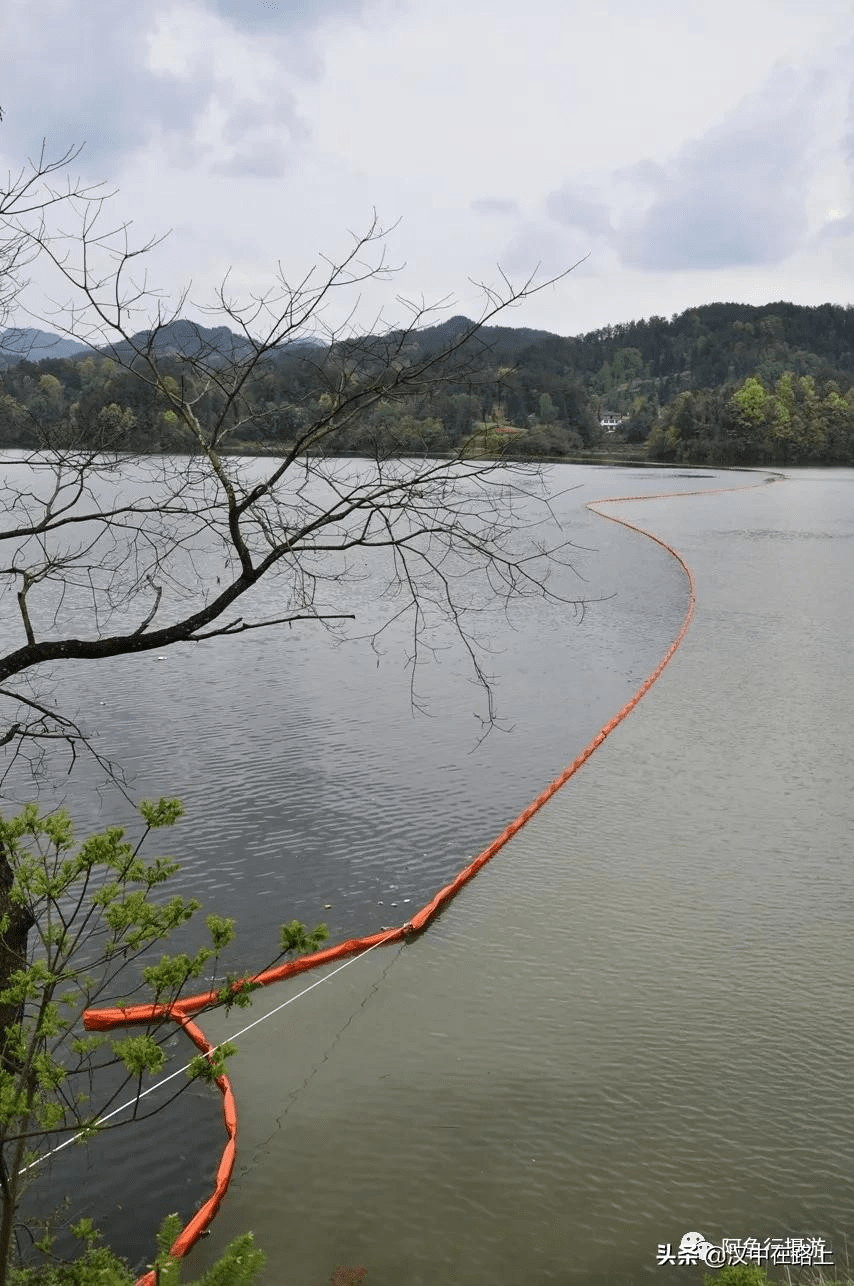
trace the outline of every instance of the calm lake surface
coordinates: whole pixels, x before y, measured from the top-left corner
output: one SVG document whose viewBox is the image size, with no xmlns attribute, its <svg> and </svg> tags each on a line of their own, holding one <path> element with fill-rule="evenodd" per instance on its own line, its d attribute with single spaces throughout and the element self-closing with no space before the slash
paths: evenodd
<svg viewBox="0 0 854 1286">
<path fill-rule="evenodd" d="M 739 492 L 613 506 L 680 548 L 698 577 L 698 615 L 673 663 L 629 719 L 416 943 L 373 952 L 245 1036 L 233 1068 L 240 1118 L 238 1180 L 190 1267 L 203 1267 L 232 1235 L 251 1227 L 271 1259 L 265 1282 L 318 1286 L 337 1264 L 365 1265 L 375 1286 L 463 1283 L 687 1281 L 693 1270 L 656 1268 L 656 1246 L 696 1227 L 709 1237 L 824 1236 L 841 1256 L 851 1228 L 854 891 L 849 871 L 854 690 L 854 472 L 791 471 L 786 481 Z M 190 815 L 169 838 L 185 888 L 239 921 L 245 956 L 260 965 L 282 919 L 328 920 L 333 939 L 403 921 L 568 763 L 652 670 L 678 629 L 688 600 L 684 574 L 659 546 L 583 510 L 595 497 L 754 483 L 763 476 L 562 466 L 551 471 L 561 524 L 578 547 L 563 592 L 592 600 L 580 621 L 563 605 L 529 604 L 495 639 L 491 661 L 504 725 L 477 748 L 479 702 L 462 663 L 444 654 L 421 681 L 430 716 L 413 716 L 402 650 L 377 660 L 365 642 L 335 647 L 324 637 L 268 634 L 72 671 L 80 708 L 97 707 L 103 749 L 124 763 L 136 794 L 181 794 Z M 171 1208 L 188 1215 L 209 1190 L 222 1139 L 218 1097 L 194 1089 L 161 1117 L 55 1159 L 53 1184 L 84 1192 L 118 1248 L 135 1257 L 149 1253 L 151 1227 Z M 306 985 L 305 979 L 264 992 L 250 1017 L 275 1008 Z M 236 1015 L 204 1021 L 218 1039 L 243 1024 Z M 96 809 L 95 780 L 80 807 Z"/>
</svg>

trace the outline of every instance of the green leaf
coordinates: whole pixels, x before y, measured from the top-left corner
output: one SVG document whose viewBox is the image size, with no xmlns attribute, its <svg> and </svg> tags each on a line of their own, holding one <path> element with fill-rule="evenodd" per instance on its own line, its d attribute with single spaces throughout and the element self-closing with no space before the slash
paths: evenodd
<svg viewBox="0 0 854 1286">
<path fill-rule="evenodd" d="M 148 1033 L 140 1035 L 127 1037 L 121 1041 L 113 1042 L 112 1048 L 116 1056 L 120 1058 L 132 1075 L 139 1076 L 146 1072 L 157 1073 L 162 1069 L 165 1061 L 165 1052 Z"/>
<path fill-rule="evenodd" d="M 225 1064 L 227 1059 L 237 1053 L 237 1048 L 232 1042 L 225 1042 L 207 1054 L 199 1055 L 191 1060 L 187 1070 L 190 1079 L 199 1079 L 212 1083 L 225 1072 Z"/>
<path fill-rule="evenodd" d="M 233 919 L 229 919 L 215 915 L 209 915 L 206 920 L 207 926 L 212 940 L 213 946 L 217 953 L 222 952 L 235 938 L 235 923 Z"/>
<path fill-rule="evenodd" d="M 146 799 L 140 805 L 139 811 L 149 827 L 154 829 L 175 824 L 179 818 L 183 816 L 185 811 L 181 800 L 176 798 L 161 798 L 155 803 Z"/>
<path fill-rule="evenodd" d="M 294 919 L 289 923 L 281 926 L 280 946 L 283 954 L 293 952 L 299 955 L 315 952 L 328 937 L 328 927 L 322 923 L 315 926 L 313 930 L 309 931 L 304 924 Z"/>
</svg>

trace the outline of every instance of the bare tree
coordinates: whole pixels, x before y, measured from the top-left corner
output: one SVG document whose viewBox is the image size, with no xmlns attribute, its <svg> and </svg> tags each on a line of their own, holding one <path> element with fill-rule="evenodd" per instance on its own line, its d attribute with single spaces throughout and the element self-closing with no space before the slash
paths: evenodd
<svg viewBox="0 0 854 1286">
<path fill-rule="evenodd" d="M 487 378 L 482 327 L 553 280 L 483 288 L 484 310 L 438 351 L 421 352 L 413 341 L 436 310 L 410 302 L 408 325 L 359 337 L 326 325 L 326 308 L 334 295 L 388 275 L 383 230 L 376 219 L 340 259 L 328 260 L 294 284 L 279 267 L 270 292 L 241 302 L 224 282 L 211 309 L 231 323 L 230 351 L 210 342 L 206 328 L 180 322 L 186 294 L 167 312 L 142 270 L 157 243 L 132 246 L 129 225 L 111 226 L 107 199 L 71 188 L 62 194 L 62 214 L 72 231 L 52 227 L 53 189 L 47 207 L 21 207 L 20 192 L 32 188 L 32 178 L 0 196 L 0 241 L 11 264 L 37 261 L 41 272 L 49 269 L 68 294 L 48 323 L 134 376 L 156 400 L 185 454 L 131 457 L 120 451 L 121 407 L 92 434 L 71 419 L 34 426 L 34 448 L 5 459 L 0 487 L 0 603 L 18 618 L 17 638 L 0 657 L 0 694 L 9 710 L 0 739 L 13 747 L 59 737 L 73 746 L 82 735 L 68 712 L 57 713 L 23 679 L 51 663 L 74 659 L 97 660 L 296 622 L 331 626 L 354 615 L 346 593 L 355 555 L 381 555 L 388 570 L 389 620 L 408 615 L 412 625 L 412 659 L 417 664 L 428 607 L 452 624 L 487 692 L 476 646 L 474 579 L 493 600 L 545 592 L 549 563 L 559 552 L 536 543 L 532 497 L 546 501 L 535 469 L 518 467 L 512 477 L 494 460 L 475 459 L 465 445 L 440 457 L 400 457 L 388 439 L 369 462 L 341 464 L 335 444 L 371 407 L 421 397 L 444 382 Z M 228 452 L 246 431 L 285 412 L 290 435 L 276 458 L 250 464 Z M 284 356 L 298 386 L 272 407 L 262 398 L 265 373 Z M 259 611 L 252 591 L 262 580 L 273 583 L 280 611 Z M 33 171 L 47 178 L 53 170 L 38 161 Z M 181 352 L 174 353 L 175 330 L 181 331 Z"/>
<path fill-rule="evenodd" d="M 74 164 L 82 149 L 74 146 L 51 160 L 44 144 L 38 157 L 30 160 L 15 173 L 9 172 L 0 191 L 0 324 L 5 324 L 26 283 L 25 273 L 29 265 L 38 255 L 38 250 L 23 222 L 34 215 L 42 224 L 51 209 L 78 200 L 84 203 L 104 200 L 103 185 L 85 186 L 70 177 L 69 168 Z M 4 116 L 0 108 L 0 122 Z"/>
<path fill-rule="evenodd" d="M 485 286 L 479 319 L 456 328 L 439 349 L 420 346 L 418 332 L 437 317 L 435 308 L 405 300 L 408 324 L 391 329 L 378 321 L 368 336 L 327 321 L 332 300 L 388 275 L 384 230 L 376 219 L 345 251 L 292 283 L 279 265 L 269 292 L 239 300 L 225 280 L 209 310 L 229 327 L 215 334 L 182 318 L 190 303 L 185 292 L 170 309 L 144 275 L 158 242 L 133 245 L 129 224 L 110 224 L 110 202 L 99 191 L 56 180 L 76 157 L 73 151 L 51 163 L 43 154 L 0 189 L 0 308 L 22 307 L 29 269 L 58 300 L 54 314 L 28 314 L 81 344 L 139 385 L 168 430 L 168 455 L 151 451 L 161 443 L 127 437 L 134 417 L 126 407 L 108 405 L 89 423 L 80 409 L 32 420 L 28 446 L 0 458 L 0 701 L 0 741 L 9 767 L 19 755 L 59 741 L 74 753 L 85 737 L 74 711 L 56 705 L 45 676 L 70 660 L 96 661 L 285 625 L 334 629 L 358 616 L 363 569 L 373 559 L 385 574 L 382 601 L 366 628 L 376 647 L 391 622 L 408 621 L 413 679 L 437 622 L 456 635 L 494 713 L 478 640 L 479 612 L 524 596 L 549 594 L 548 575 L 566 545 L 540 537 L 541 524 L 549 518 L 548 496 L 536 469 L 482 458 L 469 442 L 441 455 L 401 453 L 391 432 L 360 460 L 340 458 L 345 434 L 377 407 L 421 400 L 446 383 L 495 382 L 482 327 L 557 279 Z M 32 1053 L 21 1054 L 22 1009 L 13 982 L 56 946 L 35 897 L 20 895 L 22 866 L 7 828 L 0 843 L 0 1030 L 9 1083 L 32 1086 Z M 9 1252 L 20 1162 L 39 1130 L 29 1103 L 0 1133 L 0 1197 L 6 1188 L 0 1263 Z M 249 460 L 234 452 L 244 440 L 271 424 L 286 424 L 267 457 Z M 47 1112 L 47 1127 L 66 1130 L 79 1121 L 62 1100 L 59 1123 Z M 139 1057 L 140 1073 L 155 1063 L 150 1040 Z M 54 901 L 62 927 L 64 887 L 60 879 Z M 107 955 L 127 964 L 135 953 L 131 947 Z M 130 872 L 137 854 L 121 848 Z M 67 925 L 56 940 L 66 949 Z"/>
</svg>

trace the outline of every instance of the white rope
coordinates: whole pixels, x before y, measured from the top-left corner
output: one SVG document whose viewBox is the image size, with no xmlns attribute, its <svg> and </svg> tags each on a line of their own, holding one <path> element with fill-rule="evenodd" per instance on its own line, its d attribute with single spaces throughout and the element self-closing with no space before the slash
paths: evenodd
<svg viewBox="0 0 854 1286">
<path fill-rule="evenodd" d="M 88 1131 L 102 1125 L 189 1070 L 193 1060 L 135 1096 L 117 1108 L 97 1119 L 92 1126 L 73 1135 L 48 1152 L 37 1158 L 19 1171 L 19 1176 L 83 1138 Z M 256 1019 L 228 1039 L 213 1047 L 202 1056 L 208 1057 L 231 1041 L 237 1039 L 332 978 L 357 960 L 364 957 L 388 939 L 384 938 L 362 951 L 356 954 L 269 1012 Z"/>
</svg>

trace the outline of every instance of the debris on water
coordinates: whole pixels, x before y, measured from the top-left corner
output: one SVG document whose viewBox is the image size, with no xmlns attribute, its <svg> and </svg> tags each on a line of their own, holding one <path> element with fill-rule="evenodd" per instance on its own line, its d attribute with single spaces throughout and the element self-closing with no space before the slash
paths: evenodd
<svg viewBox="0 0 854 1286">
<path fill-rule="evenodd" d="M 332 909 L 332 904 L 323 904 L 323 909 Z"/>
</svg>

